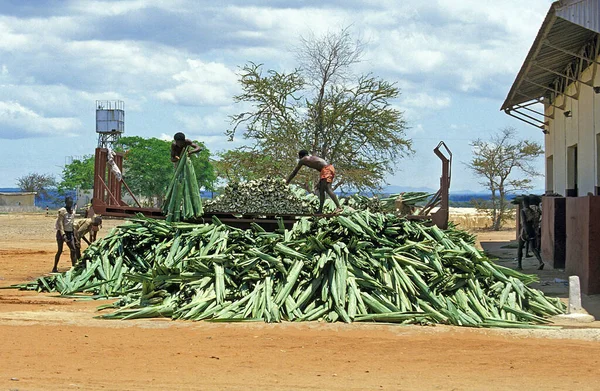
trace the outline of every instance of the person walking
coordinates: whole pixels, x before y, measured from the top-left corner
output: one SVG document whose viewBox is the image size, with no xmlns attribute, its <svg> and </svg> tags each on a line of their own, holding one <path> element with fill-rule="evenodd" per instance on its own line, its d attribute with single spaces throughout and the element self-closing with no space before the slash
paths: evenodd
<svg viewBox="0 0 600 391">
<path fill-rule="evenodd" d="M 537 243 L 538 237 L 537 233 L 538 231 L 539 218 L 535 211 L 531 207 L 531 198 L 528 196 L 524 196 L 522 201 L 520 213 L 521 232 L 519 236 L 517 258 L 518 265 L 517 267 L 520 271 L 522 267 L 523 249 L 526 243 L 530 243 L 530 248 L 537 259 L 539 263 L 538 270 L 542 270 L 544 268 L 544 264 L 540 254 L 539 247 Z"/>
<path fill-rule="evenodd" d="M 58 272 L 57 268 L 63 249 L 64 243 L 66 243 L 70 251 L 70 257 L 72 265 L 74 266 L 77 259 L 73 231 L 73 225 L 75 218 L 75 211 L 73 208 L 73 201 L 71 197 L 67 196 L 65 199 L 65 206 L 59 209 L 55 224 L 57 247 L 57 252 L 55 256 L 52 272 Z"/>
</svg>

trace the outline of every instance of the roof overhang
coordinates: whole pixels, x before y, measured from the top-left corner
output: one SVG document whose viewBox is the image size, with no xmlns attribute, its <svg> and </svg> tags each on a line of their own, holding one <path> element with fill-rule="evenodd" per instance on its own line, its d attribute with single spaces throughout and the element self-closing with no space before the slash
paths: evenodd
<svg viewBox="0 0 600 391">
<path fill-rule="evenodd" d="M 544 130 L 548 116 L 542 111 L 532 108 L 537 103 L 542 103 L 564 93 L 569 84 L 580 81 L 578 77 L 583 69 L 587 68 L 590 64 L 597 65 L 598 54 L 597 50 L 599 45 L 593 45 L 597 53 L 588 53 L 585 49 L 593 41 L 597 40 L 598 33 L 595 25 L 581 25 L 572 8 L 579 6 L 587 1 L 581 1 L 568 4 L 561 2 L 556 2 L 552 4 L 546 16 L 530 50 L 501 108 L 507 114 Z M 586 2 L 598 4 L 599 0 L 591 1 Z"/>
</svg>

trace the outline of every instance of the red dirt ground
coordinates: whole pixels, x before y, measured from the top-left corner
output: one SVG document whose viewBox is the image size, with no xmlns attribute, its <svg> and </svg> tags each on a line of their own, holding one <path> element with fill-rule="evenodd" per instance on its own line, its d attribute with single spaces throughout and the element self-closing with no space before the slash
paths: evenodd
<svg viewBox="0 0 600 391">
<path fill-rule="evenodd" d="M 346 390 L 560 390 L 600 390 L 600 329 L 569 329 L 546 331 L 483 330 L 441 326 L 431 327 L 358 324 L 291 323 L 275 324 L 254 323 L 248 324 L 197 323 L 163 320 L 112 321 L 95 319 L 97 302 L 68 300 L 51 294 L 0 289 L 0 334 L 2 345 L 0 360 L 0 390 L 63 390 L 68 389 L 149 390 L 288 390 L 295 389 Z M 55 250 L 53 220 L 42 215 L 0 215 L 0 287 L 27 281 L 50 271 Z M 105 221 L 104 232 L 122 221 Z M 62 270 L 67 270 L 68 250 L 61 259 Z"/>
</svg>

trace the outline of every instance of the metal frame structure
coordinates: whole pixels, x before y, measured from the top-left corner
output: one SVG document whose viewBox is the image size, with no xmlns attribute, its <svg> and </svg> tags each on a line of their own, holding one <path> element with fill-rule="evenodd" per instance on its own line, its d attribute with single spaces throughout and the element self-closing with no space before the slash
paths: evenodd
<svg viewBox="0 0 600 391">
<path fill-rule="evenodd" d="M 162 210 L 157 208 L 142 208 L 137 200 L 127 185 L 125 181 L 118 179 L 114 172 L 107 167 L 108 157 L 108 149 L 104 148 L 96 148 L 95 155 L 93 198 L 92 206 L 97 214 L 106 216 L 125 217 L 131 217 L 141 213 L 148 217 L 163 218 Z M 122 200 L 122 185 L 131 194 L 138 207 L 130 206 Z M 118 168 L 122 171 L 123 159 L 123 153 L 116 153 L 114 157 L 114 161 Z"/>
<path fill-rule="evenodd" d="M 421 209 L 417 215 L 409 215 L 405 217 L 410 220 L 431 220 L 437 226 L 442 229 L 447 229 L 449 220 L 449 191 L 451 179 L 452 154 L 444 141 L 440 141 L 436 148 L 433 150 L 436 156 L 441 160 L 442 166 L 442 173 L 440 179 L 440 188 L 424 207 Z M 432 212 L 432 210 L 437 207 L 436 211 Z"/>
</svg>

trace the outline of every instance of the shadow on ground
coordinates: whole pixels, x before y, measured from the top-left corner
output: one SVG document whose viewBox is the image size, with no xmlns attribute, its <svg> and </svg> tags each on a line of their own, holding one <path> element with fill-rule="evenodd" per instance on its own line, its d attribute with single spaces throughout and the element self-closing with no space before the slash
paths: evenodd
<svg viewBox="0 0 600 391">
<path fill-rule="evenodd" d="M 547 295 L 564 298 L 568 298 L 568 276 L 563 269 L 553 269 L 548 265 L 542 270 L 537 270 L 538 260 L 533 256 L 529 258 L 523 258 L 522 263 L 524 273 L 537 275 L 539 278 L 539 282 L 531 284 L 531 287 L 539 289 Z M 517 267 L 517 242 L 514 240 L 510 241 L 481 241 L 480 245 L 490 258 L 500 265 L 514 269 Z M 586 295 L 582 294 L 582 304 L 589 314 L 593 315 L 598 320 L 600 320 L 600 295 Z"/>
</svg>

